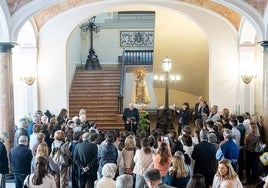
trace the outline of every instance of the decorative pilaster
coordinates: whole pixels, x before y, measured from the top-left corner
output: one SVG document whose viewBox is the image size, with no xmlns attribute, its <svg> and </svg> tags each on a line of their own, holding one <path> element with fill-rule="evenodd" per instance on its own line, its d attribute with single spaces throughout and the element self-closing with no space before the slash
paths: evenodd
<svg viewBox="0 0 268 188">
<path fill-rule="evenodd" d="M 263 100 L 262 111 L 262 115 L 264 123 L 264 131 L 265 141 L 268 141 L 268 41 L 262 41 L 261 44 L 264 50 L 263 51 Z"/>
<path fill-rule="evenodd" d="M 13 144 L 14 134 L 14 107 L 13 86 L 12 64 L 12 55 L 11 50 L 14 46 L 14 43 L 4 42 L 0 42 L 0 94 L 1 98 L 0 103 L 0 131 L 7 134 L 8 137 L 5 143 L 7 150 L 8 151 L 9 151 Z"/>
</svg>

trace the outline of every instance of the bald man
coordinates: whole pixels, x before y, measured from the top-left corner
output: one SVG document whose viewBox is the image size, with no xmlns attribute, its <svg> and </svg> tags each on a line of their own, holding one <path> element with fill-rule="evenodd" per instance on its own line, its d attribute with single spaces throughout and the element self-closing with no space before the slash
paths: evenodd
<svg viewBox="0 0 268 188">
<path fill-rule="evenodd" d="M 139 115 L 138 108 L 137 110 L 134 106 L 134 103 L 130 103 L 128 108 L 125 108 L 123 113 L 122 120 L 124 121 L 125 125 L 125 131 L 132 132 L 136 134 L 137 129 L 139 121 Z"/>
</svg>

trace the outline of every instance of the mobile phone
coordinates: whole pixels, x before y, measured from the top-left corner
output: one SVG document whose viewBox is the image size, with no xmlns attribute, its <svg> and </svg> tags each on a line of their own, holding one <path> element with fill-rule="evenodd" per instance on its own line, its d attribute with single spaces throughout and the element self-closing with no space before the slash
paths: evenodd
<svg viewBox="0 0 268 188">
<path fill-rule="evenodd" d="M 169 143 L 169 138 L 168 137 L 164 137 L 164 141 L 165 143 Z"/>
</svg>

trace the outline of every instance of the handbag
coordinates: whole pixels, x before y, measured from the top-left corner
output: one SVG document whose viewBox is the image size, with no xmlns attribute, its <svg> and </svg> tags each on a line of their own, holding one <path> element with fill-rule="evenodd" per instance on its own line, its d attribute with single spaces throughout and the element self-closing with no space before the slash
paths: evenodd
<svg viewBox="0 0 268 188">
<path fill-rule="evenodd" d="M 260 153 L 262 150 L 262 141 L 261 143 L 260 139 L 259 137 L 255 145 L 255 152 Z"/>
<path fill-rule="evenodd" d="M 30 175 L 28 175 L 27 178 L 27 184 L 26 182 L 23 186 L 23 188 L 29 188 L 29 181 Z"/>
</svg>

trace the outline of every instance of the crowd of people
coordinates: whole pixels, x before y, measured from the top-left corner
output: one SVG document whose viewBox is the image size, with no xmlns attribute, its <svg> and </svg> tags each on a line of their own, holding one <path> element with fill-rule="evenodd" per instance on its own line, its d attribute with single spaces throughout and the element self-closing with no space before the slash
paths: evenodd
<svg viewBox="0 0 268 188">
<path fill-rule="evenodd" d="M 33 117 L 33 121 L 29 124 L 27 119 L 23 118 L 19 121 L 14 139 L 14 146 L 8 154 L 3 144 L 5 135 L 1 135 L 0 150 L 0 172 L 3 178 L 8 172 L 8 159 L 15 179 L 16 188 L 29 187 L 37 187 L 66 188 L 70 183 L 73 188 L 82 188 L 86 187 L 93 188 L 121 188 L 148 188 L 176 187 L 183 188 L 243 188 L 241 181 L 246 184 L 255 184 L 260 181 L 259 176 L 263 176 L 263 187 L 268 188 L 268 183 L 265 183 L 265 168 L 260 161 L 259 157 L 265 149 L 265 144 L 261 146 L 262 123 L 259 117 L 250 117 L 249 113 L 237 116 L 229 113 L 227 108 L 222 114 L 218 114 L 218 108 L 215 104 L 210 110 L 202 98 L 195 107 L 195 115 L 196 119 L 194 125 L 189 126 L 189 113 L 184 111 L 189 110 L 189 103 L 183 103 L 181 108 L 175 108 L 179 116 L 179 133 L 172 129 L 165 135 L 161 130 L 155 129 L 150 134 L 147 130 L 136 132 L 138 119 L 137 112 L 131 102 L 123 117 L 126 128 L 125 133 L 118 130 L 98 131 L 96 122 L 87 120 L 85 109 L 80 109 L 78 116 L 69 119 L 67 109 L 62 109 L 56 117 L 47 112 L 37 111 Z"/>
</svg>

